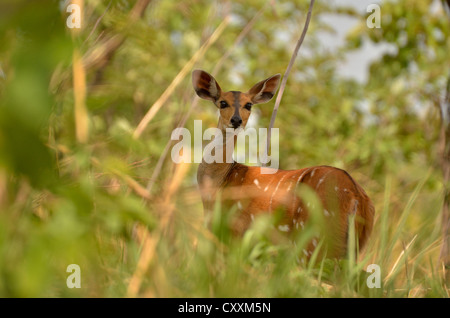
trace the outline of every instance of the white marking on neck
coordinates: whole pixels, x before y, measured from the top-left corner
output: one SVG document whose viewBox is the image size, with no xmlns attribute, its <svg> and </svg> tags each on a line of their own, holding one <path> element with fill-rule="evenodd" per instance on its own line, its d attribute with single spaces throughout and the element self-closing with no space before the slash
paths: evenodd
<svg viewBox="0 0 450 318">
<path fill-rule="evenodd" d="M 234 145 L 234 138 L 240 131 L 231 132 L 227 128 L 225 132 L 220 130 L 219 128 L 213 128 L 216 129 L 212 134 L 214 135 L 214 139 L 206 146 L 203 155 L 203 160 L 209 164 L 222 163 L 224 159 L 226 163 L 231 163 L 234 161 L 233 158 L 234 148 L 230 147 Z M 211 154 L 214 150 L 214 155 Z"/>
</svg>

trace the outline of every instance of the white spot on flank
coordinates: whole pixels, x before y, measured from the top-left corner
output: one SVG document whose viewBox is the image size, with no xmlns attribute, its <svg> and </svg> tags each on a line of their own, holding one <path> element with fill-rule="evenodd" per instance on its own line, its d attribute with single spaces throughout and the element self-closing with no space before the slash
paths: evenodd
<svg viewBox="0 0 450 318">
<path fill-rule="evenodd" d="M 255 178 L 254 183 L 260 190 L 262 188 L 260 187 L 258 179 L 256 179 Z"/>
<path fill-rule="evenodd" d="M 280 231 L 285 232 L 289 232 L 289 229 L 290 231 L 289 225 L 285 224 L 287 225 L 279 225 L 278 228 Z"/>
<path fill-rule="evenodd" d="M 304 227 L 304 222 L 302 221 L 300 221 L 300 225 L 303 229 Z"/>
<path fill-rule="evenodd" d="M 302 178 L 310 169 L 307 169 L 298 177 L 295 188 L 294 189 L 294 194 L 296 193 L 298 185 L 300 182 Z M 293 201 L 294 207 L 295 207 L 296 202 L 295 198 Z"/>
<path fill-rule="evenodd" d="M 299 214 L 302 210 L 302 208 L 300 207 L 298 207 L 297 211 Z"/>
<path fill-rule="evenodd" d="M 311 177 L 313 177 L 315 173 L 316 169 L 313 169 L 312 173 L 311 171 Z"/>
<path fill-rule="evenodd" d="M 332 171 L 330 169 L 327 173 L 326 172 L 324 176 L 323 174 L 323 176 L 319 181 L 316 186 L 316 190 L 318 189 L 321 184 L 325 179 L 327 175 Z"/>
<path fill-rule="evenodd" d="M 323 181 L 324 181 L 325 177 L 326 176 L 322 177 L 319 181 L 316 186 L 316 188 L 317 190 Z"/>
<path fill-rule="evenodd" d="M 317 245 L 317 241 L 318 240 L 314 239 L 312 241 L 313 246 L 316 247 Z"/>
<path fill-rule="evenodd" d="M 336 190 L 334 191 L 336 191 L 340 190 L 339 189 L 336 185 L 334 189 Z"/>
<path fill-rule="evenodd" d="M 324 214 L 326 217 L 330 216 L 330 214 L 325 208 L 324 210 Z"/>
<path fill-rule="evenodd" d="M 240 201 L 238 201 L 237 204 L 238 208 L 242 210 L 242 205 Z"/>
<path fill-rule="evenodd" d="M 303 253 L 307 256 L 308 256 L 308 252 L 304 249 L 303 248 Z"/>
<path fill-rule="evenodd" d="M 288 187 L 287 190 L 287 191 L 291 191 L 290 190 L 292 186 L 292 182 L 291 182 Z"/>
<path fill-rule="evenodd" d="M 348 192 L 348 189 L 344 188 L 344 192 Z"/>
<path fill-rule="evenodd" d="M 272 211 L 272 204 L 273 198 L 277 191 L 279 187 L 279 186 L 283 180 L 286 176 L 285 174 L 279 181 L 273 193 L 272 194 L 270 201 L 269 211 Z"/>
<path fill-rule="evenodd" d="M 254 221 L 254 215 L 253 214 L 249 215 L 251 216 L 251 220 Z"/>
</svg>

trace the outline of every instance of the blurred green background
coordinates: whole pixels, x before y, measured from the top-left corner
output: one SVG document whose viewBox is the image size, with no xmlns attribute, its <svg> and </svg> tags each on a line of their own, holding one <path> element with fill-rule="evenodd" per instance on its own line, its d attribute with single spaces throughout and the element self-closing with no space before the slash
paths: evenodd
<svg viewBox="0 0 450 318">
<path fill-rule="evenodd" d="M 221 241 L 203 223 L 203 210 L 195 179 L 197 164 L 175 166 L 170 157 L 170 134 L 177 126 L 193 130 L 193 120 L 203 120 L 203 129 L 217 125 L 217 111 L 209 102 L 196 100 L 189 75 L 195 67 L 211 72 L 225 90 L 248 90 L 253 84 L 276 73 L 284 73 L 304 23 L 310 1 L 260 0 L 231 1 L 169 0 L 72 1 L 82 6 L 81 29 L 71 29 L 65 24 L 71 13 L 66 11 L 68 1 L 0 1 L 0 297 L 262 297 L 449 297 L 438 261 L 441 242 L 441 212 L 444 190 L 440 140 L 441 115 L 450 69 L 450 24 L 444 1 L 420 0 L 380 1 L 381 28 L 367 28 L 366 20 L 371 13 L 334 1 L 316 1 L 309 30 L 289 78 L 275 124 L 280 130 L 280 168 L 289 169 L 326 164 L 346 169 L 363 186 L 377 208 L 375 229 L 359 264 L 337 266 L 325 260 L 318 266 L 300 267 L 292 257 L 289 245 L 272 246 L 264 232 L 264 225 L 251 230 L 242 243 Z M 383 282 L 381 289 L 369 290 L 361 287 L 362 271 L 370 262 L 381 265 Z M 352 70 L 363 78 L 346 76 L 347 66 L 363 48 L 378 52 L 369 59 L 368 69 Z M 253 127 L 268 127 L 273 107 L 273 101 L 253 108 Z M 81 269 L 81 289 L 69 289 L 66 284 L 68 264 L 78 264 Z M 341 43 L 328 45 L 344 31 Z M 351 27 L 344 30 L 340 21 L 351 22 Z M 150 109 L 150 121 L 140 122 Z"/>
</svg>

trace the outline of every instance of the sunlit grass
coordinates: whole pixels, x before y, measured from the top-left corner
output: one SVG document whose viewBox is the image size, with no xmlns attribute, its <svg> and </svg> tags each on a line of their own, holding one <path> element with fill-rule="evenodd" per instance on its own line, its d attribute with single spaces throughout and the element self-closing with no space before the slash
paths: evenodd
<svg viewBox="0 0 450 318">
<path fill-rule="evenodd" d="M 231 236 L 226 225 L 227 216 L 231 215 L 234 211 L 222 211 L 218 204 L 215 208 L 211 230 L 203 226 L 196 226 L 204 221 L 201 214 L 187 216 L 185 208 L 175 209 L 175 219 L 171 236 L 160 236 L 153 264 L 143 282 L 139 295 L 151 295 L 159 297 L 448 297 L 448 292 L 442 279 L 442 272 L 436 265 L 441 234 L 435 229 L 408 226 L 408 221 L 413 215 L 430 223 L 429 217 L 436 218 L 434 225 L 438 225 L 439 211 L 422 214 L 416 203 L 424 194 L 423 186 L 427 179 L 425 178 L 418 183 L 400 212 L 398 220 L 390 218 L 390 204 L 389 199 L 392 189 L 391 181 L 387 180 L 384 206 L 380 204 L 373 232 L 368 244 L 356 260 L 352 251 L 358 248 L 350 243 L 348 257 L 342 260 L 333 260 L 319 257 L 318 249 L 312 256 L 310 262 L 302 264 L 299 260 L 303 246 L 285 238 L 275 228 L 274 218 L 268 217 L 256 219 L 252 226 L 243 237 L 238 239 Z M 368 288 L 366 281 L 371 273 L 367 273 L 366 269 L 369 264 L 378 264 L 381 270 L 381 288 Z M 308 231 L 296 238 L 296 242 L 305 242 L 312 237 Z M 354 233 L 350 233 L 349 242 L 353 241 Z"/>
</svg>

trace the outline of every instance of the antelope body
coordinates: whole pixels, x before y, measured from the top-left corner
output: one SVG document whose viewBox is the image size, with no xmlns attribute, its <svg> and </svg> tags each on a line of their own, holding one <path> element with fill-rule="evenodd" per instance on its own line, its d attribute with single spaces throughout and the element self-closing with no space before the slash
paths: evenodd
<svg viewBox="0 0 450 318">
<path fill-rule="evenodd" d="M 223 133 L 223 140 L 218 140 L 223 146 L 224 161 L 209 163 L 203 160 L 198 169 L 197 178 L 205 211 L 211 211 L 219 192 L 223 205 L 236 205 L 239 211 L 231 225 L 233 233 L 240 236 L 249 228 L 254 218 L 260 214 L 283 210 L 283 218 L 278 227 L 280 231 L 290 233 L 303 229 L 310 215 L 311 211 L 310 203 L 301 199 L 298 192 L 301 187 L 307 186 L 315 192 L 323 208 L 323 217 L 327 223 L 328 246 L 327 256 L 340 258 L 346 254 L 349 229 L 349 217 L 354 216 L 355 233 L 358 239 L 359 248 L 363 247 L 372 229 L 374 213 L 374 208 L 370 199 L 362 188 L 346 171 L 331 166 L 317 166 L 294 170 L 277 170 L 271 174 L 263 174 L 260 167 L 244 165 L 233 161 L 230 153 L 225 150 L 230 140 L 225 128 L 244 128 L 250 115 L 252 105 L 267 102 L 273 97 L 278 87 L 280 75 L 278 74 L 256 84 L 247 92 L 230 91 L 223 92 L 214 77 L 204 71 L 195 70 L 192 75 L 193 86 L 198 96 L 211 101 L 220 109 L 218 127 Z M 309 245 L 305 254 L 310 255 L 317 244 L 315 239 Z"/>
</svg>

